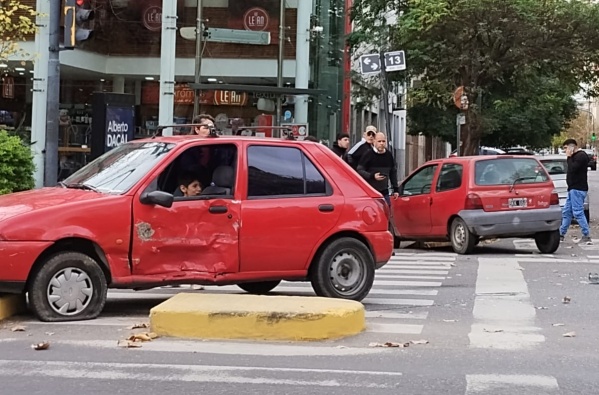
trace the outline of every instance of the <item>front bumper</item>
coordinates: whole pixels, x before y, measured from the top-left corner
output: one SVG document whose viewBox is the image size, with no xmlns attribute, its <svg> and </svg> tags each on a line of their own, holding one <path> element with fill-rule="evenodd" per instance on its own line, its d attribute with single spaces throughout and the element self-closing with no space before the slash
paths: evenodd
<svg viewBox="0 0 599 395">
<path fill-rule="evenodd" d="M 31 242 L 29 241 L 0 241 L 0 292 L 7 292 L 14 293 L 23 291 L 32 268 L 37 259 L 44 250 L 54 243 L 50 241 Z"/>
<path fill-rule="evenodd" d="M 562 216 L 561 209 L 558 205 L 553 205 L 548 208 L 542 209 L 521 210 L 494 212 L 486 212 L 483 210 L 463 210 L 459 212 L 459 216 L 464 220 L 470 231 L 477 236 L 511 237 L 509 236 L 518 237 L 532 235 L 539 232 L 559 230 Z"/>
</svg>

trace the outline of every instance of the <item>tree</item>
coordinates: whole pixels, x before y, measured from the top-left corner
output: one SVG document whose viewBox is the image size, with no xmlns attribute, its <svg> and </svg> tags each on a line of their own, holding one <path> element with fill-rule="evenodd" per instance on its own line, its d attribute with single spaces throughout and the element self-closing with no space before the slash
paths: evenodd
<svg viewBox="0 0 599 395">
<path fill-rule="evenodd" d="M 400 21 L 390 36 L 391 48 L 406 50 L 408 68 L 406 77 L 417 77 L 422 86 L 412 91 L 410 102 L 412 109 L 409 113 L 411 125 L 418 118 L 425 118 L 413 108 L 441 110 L 449 117 L 454 116 L 457 110 L 451 108 L 451 93 L 459 86 L 464 86 L 471 107 L 467 112 L 467 124 L 462 127 L 463 154 L 474 154 L 482 139 L 495 135 L 497 140 L 510 140 L 498 137 L 508 132 L 524 134 L 516 129 L 529 122 L 529 130 L 543 129 L 541 136 L 533 139 L 534 144 L 549 143 L 552 133 L 558 133 L 574 113 L 567 98 L 582 83 L 596 84 L 598 72 L 592 65 L 599 52 L 599 5 L 585 0 L 445 0 L 407 0 L 387 2 L 397 15 L 401 14 Z M 353 17 L 358 31 L 349 41 L 355 48 L 359 40 L 367 37 L 369 32 L 377 28 L 372 21 L 372 16 L 362 16 L 369 11 L 369 0 L 355 0 Z M 551 110 L 557 110 L 559 115 L 548 120 L 542 128 L 535 127 Z M 385 9 L 384 1 L 377 0 L 373 9 L 375 13 Z M 442 127 L 444 133 L 450 132 Z"/>
<path fill-rule="evenodd" d="M 4 61 L 13 56 L 23 52 L 19 46 L 19 42 L 25 41 L 28 36 L 35 33 L 37 29 L 34 18 L 39 14 L 31 7 L 23 4 L 17 0 L 0 0 L 0 60 Z"/>
<path fill-rule="evenodd" d="M 30 148 L 24 144 L 19 137 L 10 135 L 5 130 L 0 130 L 0 195 L 8 193 L 27 190 L 34 187 L 33 173 L 35 169 Z"/>
</svg>

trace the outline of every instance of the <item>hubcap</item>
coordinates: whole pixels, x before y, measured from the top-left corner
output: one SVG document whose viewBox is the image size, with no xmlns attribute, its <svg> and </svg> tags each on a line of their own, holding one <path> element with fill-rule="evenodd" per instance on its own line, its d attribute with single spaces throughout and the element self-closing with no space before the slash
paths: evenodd
<svg viewBox="0 0 599 395">
<path fill-rule="evenodd" d="M 330 277 L 332 284 L 339 293 L 345 295 L 351 295 L 356 289 L 360 288 L 365 280 L 365 269 L 361 260 L 353 254 L 347 252 L 343 252 L 335 256 L 330 267 Z"/>
<path fill-rule="evenodd" d="M 63 269 L 55 274 L 49 282 L 47 290 L 47 297 L 50 305 L 53 310 L 63 316 L 72 316 L 81 313 L 88 306 L 91 301 L 93 292 L 93 284 L 87 273 L 77 268 L 72 267 Z"/>
<path fill-rule="evenodd" d="M 462 224 L 458 224 L 455 228 L 454 233 L 454 239 L 456 244 L 460 247 L 464 245 L 466 237 L 466 232 L 464 227 Z"/>
</svg>

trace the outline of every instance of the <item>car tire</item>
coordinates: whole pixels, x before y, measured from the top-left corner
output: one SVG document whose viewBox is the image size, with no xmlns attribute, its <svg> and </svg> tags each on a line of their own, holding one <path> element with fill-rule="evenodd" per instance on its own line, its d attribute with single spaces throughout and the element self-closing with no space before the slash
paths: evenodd
<svg viewBox="0 0 599 395">
<path fill-rule="evenodd" d="M 254 282 L 243 283 L 237 284 L 237 286 L 248 293 L 253 294 L 259 295 L 268 293 L 279 285 L 281 281 L 280 280 L 276 281 L 272 281 Z"/>
<path fill-rule="evenodd" d="M 560 242 L 560 234 L 558 229 L 554 231 L 540 232 L 536 234 L 534 238 L 537 247 L 541 253 L 546 254 L 550 254 L 555 252 L 559 248 Z"/>
<path fill-rule="evenodd" d="M 310 271 L 310 278 L 313 289 L 318 296 L 346 299 L 360 301 L 367 296 L 374 282 L 375 265 L 373 256 L 367 247 L 360 241 L 353 238 L 344 237 L 334 240 L 324 247 L 313 262 Z"/>
<path fill-rule="evenodd" d="M 60 252 L 48 258 L 33 275 L 28 288 L 30 308 L 39 320 L 47 322 L 56 322 L 95 319 L 101 312 L 105 304 L 107 295 L 107 283 L 105 275 L 96 261 L 86 254 L 75 252 Z"/>
<path fill-rule="evenodd" d="M 453 250 L 457 253 L 462 255 L 471 253 L 474 249 L 476 245 L 478 239 L 475 235 L 471 233 L 463 219 L 459 218 L 455 218 L 452 222 L 450 228 L 450 240 Z"/>
</svg>

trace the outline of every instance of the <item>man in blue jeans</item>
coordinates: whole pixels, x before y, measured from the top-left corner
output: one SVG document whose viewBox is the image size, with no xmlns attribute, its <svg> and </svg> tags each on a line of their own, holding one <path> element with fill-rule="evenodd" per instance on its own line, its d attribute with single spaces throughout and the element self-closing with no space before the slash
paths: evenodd
<svg viewBox="0 0 599 395">
<path fill-rule="evenodd" d="M 565 205 L 562 210 L 562 222 L 560 230 L 560 240 L 564 241 L 566 233 L 571 223 L 573 216 L 577 220 L 582 232 L 581 244 L 591 245 L 592 241 L 588 222 L 584 214 L 584 204 L 588 191 L 587 169 L 589 161 L 588 155 L 577 147 L 577 142 L 573 139 L 567 139 L 563 144 L 567 157 L 567 176 L 568 194 Z"/>
</svg>

